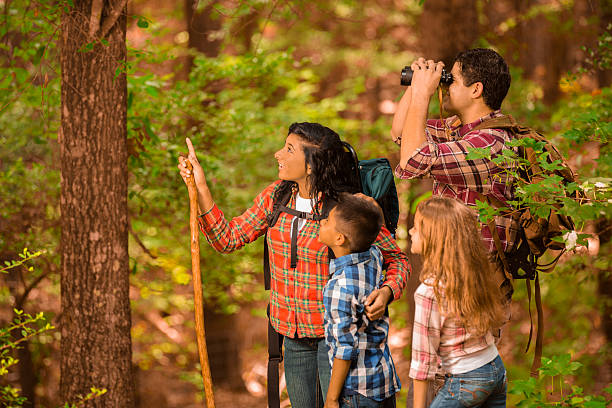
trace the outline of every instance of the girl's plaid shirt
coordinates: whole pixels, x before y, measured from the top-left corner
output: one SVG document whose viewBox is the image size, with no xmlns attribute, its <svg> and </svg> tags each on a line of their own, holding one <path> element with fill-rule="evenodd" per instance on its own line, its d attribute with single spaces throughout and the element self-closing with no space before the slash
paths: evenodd
<svg viewBox="0 0 612 408">
<path fill-rule="evenodd" d="M 513 199 L 513 179 L 499 166 L 487 159 L 466 160 L 466 156 L 471 148 L 490 148 L 492 158 L 510 148 L 505 144 L 513 138 L 508 131 L 497 129 L 483 129 L 472 131 L 472 129 L 487 119 L 502 116 L 501 111 L 498 110 L 471 123 L 462 126 L 457 116 L 453 116 L 444 120 L 428 120 L 425 131 L 426 142 L 416 150 L 413 156 L 409 159 L 406 167 L 402 168 L 398 165 L 395 171 L 396 176 L 403 179 L 411 179 L 428 176 L 434 179 L 433 188 L 433 195 L 454 198 L 470 206 L 475 206 L 480 194 L 489 195 L 503 202 Z M 509 216 L 495 216 L 496 229 L 505 252 L 513 246 L 519 225 Z M 495 251 L 495 246 L 489 227 L 483 224 L 482 236 L 490 252 Z"/>
<path fill-rule="evenodd" d="M 266 187 L 254 200 L 254 205 L 239 216 L 227 221 L 217 205 L 199 217 L 200 228 L 210 245 L 220 253 L 230 253 L 257 239 L 267 231 L 267 237 L 269 249 L 271 280 L 270 303 L 270 320 L 273 326 L 279 333 L 289 337 L 298 337 L 319 338 L 324 336 L 324 322 L 323 289 L 329 277 L 328 247 L 318 241 L 319 225 L 317 221 L 306 220 L 298 235 L 297 248 L 297 268 L 291 268 L 290 263 L 291 222 L 294 216 L 282 212 L 273 228 L 268 228 L 267 217 L 272 213 L 274 193 L 280 184 L 280 180 Z M 375 243 L 381 250 L 387 271 L 385 283 L 392 291 L 394 299 L 398 299 L 405 286 L 410 273 L 408 258 L 399 248 L 388 230 L 384 226 Z M 295 208 L 295 192 L 286 207 Z"/>
<path fill-rule="evenodd" d="M 438 355 L 443 362 L 455 359 L 481 351 L 494 344 L 494 337 L 490 332 L 484 335 L 478 336 L 471 335 L 457 319 L 446 316 L 438 303 L 432 286 L 422 283 L 414 293 L 415 310 L 412 340 L 411 361 L 409 376 L 414 379 L 421 380 L 434 380 L 438 367 Z"/>
</svg>

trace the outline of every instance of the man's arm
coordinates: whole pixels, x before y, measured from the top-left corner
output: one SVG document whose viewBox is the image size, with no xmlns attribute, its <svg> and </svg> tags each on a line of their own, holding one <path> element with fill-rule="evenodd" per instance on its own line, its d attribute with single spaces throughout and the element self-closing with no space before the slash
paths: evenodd
<svg viewBox="0 0 612 408">
<path fill-rule="evenodd" d="M 336 408 L 339 404 L 338 400 L 344 386 L 344 384 L 350 368 L 351 362 L 350 360 L 343 360 L 336 357 L 333 363 L 332 372 L 329 387 L 326 398 L 325 408 Z"/>
<path fill-rule="evenodd" d="M 432 60 L 426 61 L 421 57 L 410 66 L 414 70 L 411 89 L 412 89 L 411 102 L 407 112 L 402 131 L 401 140 L 400 167 L 405 168 L 408 161 L 418 147 L 425 143 L 425 130 L 427 115 L 430 99 L 438 86 L 444 64 L 441 62 L 436 63 Z"/>
<path fill-rule="evenodd" d="M 391 130 L 391 135 L 393 142 L 399 145 L 401 140 L 402 131 L 405 123 L 408 110 L 411 104 L 412 88 L 409 86 L 404 93 L 401 98 L 397 106 L 396 111 L 393 118 Z"/>
</svg>

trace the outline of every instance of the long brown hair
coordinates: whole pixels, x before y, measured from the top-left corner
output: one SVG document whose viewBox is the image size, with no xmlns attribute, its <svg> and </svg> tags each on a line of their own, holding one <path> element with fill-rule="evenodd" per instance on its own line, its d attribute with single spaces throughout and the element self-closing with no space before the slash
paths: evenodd
<svg viewBox="0 0 612 408">
<path fill-rule="evenodd" d="M 421 239 L 424 264 L 420 280 L 432 286 L 436 297 L 446 315 L 459 319 L 469 332 L 479 335 L 499 326 L 504 320 L 501 302 L 502 296 L 498 287 L 493 278 L 494 271 L 483 243 L 480 231 L 480 226 L 475 211 L 455 199 L 436 197 L 422 202 L 418 205 L 415 219 Z"/>
</svg>

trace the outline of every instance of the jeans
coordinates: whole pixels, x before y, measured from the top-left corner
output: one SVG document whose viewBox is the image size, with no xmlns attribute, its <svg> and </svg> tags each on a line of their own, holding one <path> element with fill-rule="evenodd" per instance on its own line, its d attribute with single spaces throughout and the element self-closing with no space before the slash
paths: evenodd
<svg viewBox="0 0 612 408">
<path fill-rule="evenodd" d="M 479 368 L 463 374 L 446 375 L 444 385 L 431 404 L 430 408 L 476 407 L 491 408 L 506 407 L 506 396 L 507 384 L 506 371 L 500 356 L 499 355 L 492 361 Z"/>
<path fill-rule="evenodd" d="M 340 408 L 396 408 L 395 400 L 395 396 L 389 397 L 385 401 L 379 402 L 369 398 L 367 398 L 359 394 L 355 394 L 346 396 L 342 395 L 339 402 Z"/>
<path fill-rule="evenodd" d="M 288 393 L 292 408 L 323 408 L 331 375 L 331 370 L 328 357 L 328 348 L 324 339 L 293 339 L 285 337 L 284 342 L 284 367 Z"/>
</svg>

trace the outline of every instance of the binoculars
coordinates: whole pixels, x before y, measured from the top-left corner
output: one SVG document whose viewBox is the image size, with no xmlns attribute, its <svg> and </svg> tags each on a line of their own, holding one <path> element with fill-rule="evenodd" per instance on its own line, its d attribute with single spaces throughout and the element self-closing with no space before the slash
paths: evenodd
<svg viewBox="0 0 612 408">
<path fill-rule="evenodd" d="M 409 66 L 405 66 L 401 72 L 401 86 L 410 86 L 413 74 L 413 69 Z M 450 85 L 453 81 L 452 74 L 442 69 L 442 75 L 441 73 L 440 83 L 444 85 Z"/>
</svg>

